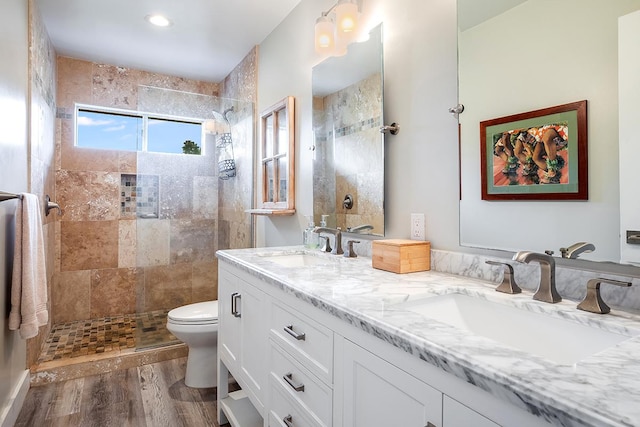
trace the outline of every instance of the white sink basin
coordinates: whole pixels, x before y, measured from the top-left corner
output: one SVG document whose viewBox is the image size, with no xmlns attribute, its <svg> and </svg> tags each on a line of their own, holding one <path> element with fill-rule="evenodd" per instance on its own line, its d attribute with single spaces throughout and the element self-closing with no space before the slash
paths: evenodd
<svg viewBox="0 0 640 427">
<path fill-rule="evenodd" d="M 318 256 L 311 255 L 303 253 L 297 253 L 295 254 L 279 254 L 267 256 L 264 256 L 264 259 L 286 267 L 302 267 L 316 265 L 325 265 L 329 263 L 329 261 L 325 259 Z"/>
<path fill-rule="evenodd" d="M 438 321 L 517 349 L 546 358 L 557 363 L 570 365 L 613 346 L 631 337 L 544 314 L 537 313 L 511 306 L 457 293 L 452 293 L 401 304 L 397 308 L 414 312 Z"/>
</svg>

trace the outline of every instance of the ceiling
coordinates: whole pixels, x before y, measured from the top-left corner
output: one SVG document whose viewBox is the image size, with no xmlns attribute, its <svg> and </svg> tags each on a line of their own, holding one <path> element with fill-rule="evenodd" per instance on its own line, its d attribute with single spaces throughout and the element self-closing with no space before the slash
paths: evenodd
<svg viewBox="0 0 640 427">
<path fill-rule="evenodd" d="M 46 28 L 58 54 L 85 60 L 138 69 L 205 81 L 220 82 L 238 65 L 254 46 L 260 44 L 296 6 L 301 0 L 68 0 L 36 0 Z M 145 20 L 145 16 L 160 12 L 172 21 L 172 25 L 166 28 L 154 27 Z"/>
<path fill-rule="evenodd" d="M 495 0 L 489 1 L 467 0 L 458 0 L 458 27 L 463 31 L 501 14 L 512 8 L 528 0 Z"/>
</svg>

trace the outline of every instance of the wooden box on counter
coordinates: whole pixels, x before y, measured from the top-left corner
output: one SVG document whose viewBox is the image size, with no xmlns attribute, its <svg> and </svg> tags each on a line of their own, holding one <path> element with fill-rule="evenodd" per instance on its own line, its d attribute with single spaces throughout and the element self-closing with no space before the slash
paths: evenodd
<svg viewBox="0 0 640 427">
<path fill-rule="evenodd" d="M 372 266 L 375 268 L 396 273 L 406 273 L 430 270 L 430 242 L 426 241 L 422 241 L 398 239 L 390 239 L 386 240 L 376 240 L 372 242 Z"/>
</svg>

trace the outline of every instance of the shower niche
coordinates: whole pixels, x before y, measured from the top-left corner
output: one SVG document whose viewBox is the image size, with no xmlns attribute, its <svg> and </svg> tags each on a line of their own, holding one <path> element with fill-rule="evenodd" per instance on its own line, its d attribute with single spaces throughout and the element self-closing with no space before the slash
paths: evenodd
<svg viewBox="0 0 640 427">
<path fill-rule="evenodd" d="M 159 177 L 156 175 L 147 175 L 121 174 L 121 218 L 158 218 L 159 184 Z"/>
</svg>

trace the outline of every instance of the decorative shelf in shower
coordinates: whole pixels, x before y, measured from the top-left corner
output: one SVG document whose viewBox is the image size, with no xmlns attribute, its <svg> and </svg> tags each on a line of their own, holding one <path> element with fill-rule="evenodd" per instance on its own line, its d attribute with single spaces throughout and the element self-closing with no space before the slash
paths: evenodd
<svg viewBox="0 0 640 427">
<path fill-rule="evenodd" d="M 121 174 L 121 217 L 140 218 L 157 218 L 159 211 L 159 177 L 154 175 Z"/>
</svg>

